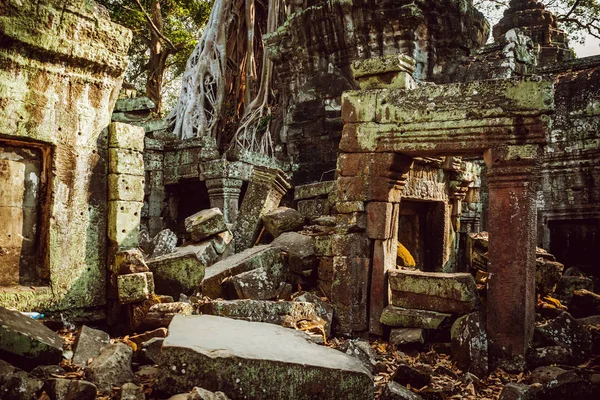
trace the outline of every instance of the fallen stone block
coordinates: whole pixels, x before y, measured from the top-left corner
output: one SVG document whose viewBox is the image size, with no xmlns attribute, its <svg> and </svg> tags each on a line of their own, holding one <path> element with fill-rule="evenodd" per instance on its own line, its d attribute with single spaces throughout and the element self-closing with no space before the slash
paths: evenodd
<svg viewBox="0 0 600 400">
<path fill-rule="evenodd" d="M 169 335 L 164 341 L 160 366 L 161 374 L 157 387 L 168 395 L 185 392 L 198 385 L 211 391 L 221 391 L 232 398 L 272 399 L 277 398 L 310 399 L 373 399 L 373 385 L 371 375 L 359 361 L 338 351 L 310 343 L 303 333 L 270 324 L 243 321 L 213 316 L 202 315 L 188 317 L 176 316 L 169 328 Z"/>
<path fill-rule="evenodd" d="M 0 359 L 0 398 L 14 400 L 29 400 L 37 398 L 37 393 L 43 387 L 43 382 L 35 377 L 30 376 L 25 372 Z"/>
<path fill-rule="evenodd" d="M 234 250 L 232 241 L 234 240 L 232 232 L 228 230 L 223 232 L 216 234 L 212 240 L 215 251 L 220 255 L 224 255 L 224 257 L 232 255 Z"/>
<path fill-rule="evenodd" d="M 144 391 L 142 386 L 135 385 L 134 383 L 129 382 L 124 384 L 121 388 L 119 395 L 119 400 L 144 400 L 146 399 Z"/>
<path fill-rule="evenodd" d="M 394 306 L 416 309 L 462 314 L 471 313 L 479 308 L 480 302 L 475 282 L 471 274 L 465 273 L 444 273 L 424 272 L 413 270 L 389 270 L 388 274 L 390 287 L 392 291 L 391 302 Z"/>
<path fill-rule="evenodd" d="M 328 338 L 331 334 L 331 331 L 333 322 L 334 314 L 334 309 L 332 304 L 324 300 L 315 294 L 310 292 L 306 292 L 298 296 L 294 300 L 297 302 L 305 302 L 314 304 L 318 316 L 326 322 L 325 328 L 325 332 Z"/>
<path fill-rule="evenodd" d="M 404 386 L 410 385 L 411 387 L 419 389 L 429 385 L 431 382 L 431 374 L 423 372 L 417 369 L 406 364 L 401 363 L 394 372 L 392 376 L 393 381 Z"/>
<path fill-rule="evenodd" d="M 298 206 L 298 211 L 302 216 L 304 218 L 313 218 L 318 217 L 329 214 L 331 210 L 331 202 L 327 199 L 312 199 L 308 200 L 304 200 L 298 201 L 297 208 Z"/>
<path fill-rule="evenodd" d="M 274 264 L 281 262 L 281 251 L 277 248 L 272 246 L 265 245 L 261 246 L 256 246 L 229 257 L 216 263 L 205 270 L 205 274 L 201 284 L 202 294 L 213 299 L 222 298 L 226 298 L 225 289 L 221 284 L 225 279 L 238 274 L 262 267 L 269 267 Z"/>
<path fill-rule="evenodd" d="M 157 364 L 160 360 L 160 356 L 164 339 L 165 338 L 153 338 L 141 344 L 141 351 L 142 357 L 146 359 L 151 361 L 152 363 Z"/>
<path fill-rule="evenodd" d="M 527 382 L 531 384 L 536 383 L 545 384 L 554 380 L 560 375 L 567 371 L 556 366 L 543 366 L 539 367 L 532 371 L 527 380 Z"/>
<path fill-rule="evenodd" d="M 421 328 L 397 328 L 390 331 L 390 337 L 389 342 L 392 344 L 397 345 L 424 344 L 424 330 Z"/>
<path fill-rule="evenodd" d="M 510 382 L 505 385 L 500 395 L 499 400 L 536 400 L 537 398 L 535 394 L 536 390 L 528 385 Z"/>
<path fill-rule="evenodd" d="M 379 321 L 384 325 L 396 327 L 435 329 L 439 328 L 441 324 L 448 320 L 452 315 L 448 313 L 442 313 L 426 310 L 410 309 L 389 305 L 384 309 Z"/>
<path fill-rule="evenodd" d="M 581 318 L 600 314 L 600 295 L 597 294 L 589 290 L 583 289 L 574 291 L 569 305 L 569 309 L 576 317 Z"/>
<path fill-rule="evenodd" d="M 123 275 L 119 275 L 117 279 L 118 292 L 119 302 L 122 304 L 126 304 L 144 301 L 154 294 L 154 281 L 152 272 L 142 272 L 140 273 L 136 273 Z"/>
<path fill-rule="evenodd" d="M 452 354 L 458 365 L 462 370 L 470 372 L 483 379 L 488 373 L 488 341 L 485 326 L 485 321 L 479 313 L 472 313 L 467 315 L 460 317 L 453 323 L 451 330 Z"/>
<path fill-rule="evenodd" d="M 573 365 L 575 364 L 572 352 L 566 347 L 554 345 L 555 346 L 549 346 L 529 349 L 526 359 L 528 368 L 533 369 L 542 366 L 557 364 L 564 365 Z"/>
<path fill-rule="evenodd" d="M 110 338 L 109 334 L 101 330 L 91 328 L 84 325 L 78 333 L 73 348 L 74 353 L 71 362 L 85 367 L 89 361 L 95 359 L 105 347 L 110 344 Z"/>
<path fill-rule="evenodd" d="M 231 283 L 235 290 L 237 297 L 241 299 L 245 299 L 268 300 L 277 297 L 281 285 L 284 281 L 286 274 L 286 270 L 281 263 L 266 267 L 262 267 L 236 275 L 231 278 Z"/>
<path fill-rule="evenodd" d="M 382 399 L 389 400 L 421 400 L 424 398 L 419 395 L 413 392 L 400 384 L 392 381 L 386 385 L 382 395 Z"/>
<path fill-rule="evenodd" d="M 202 388 L 196 387 L 189 393 L 187 400 L 230 400 L 223 392 L 212 392 Z"/>
<path fill-rule="evenodd" d="M 228 230 L 223 214 L 219 208 L 212 208 L 201 211 L 186 218 L 184 223 L 186 231 L 189 233 L 193 242 L 199 242 L 211 236 Z"/>
<path fill-rule="evenodd" d="M 96 399 L 97 387 L 93 384 L 84 380 L 54 378 L 46 381 L 44 385 L 44 389 L 50 397 L 51 399 L 62 400 L 92 400 Z"/>
<path fill-rule="evenodd" d="M 153 258 L 160 257 L 175 251 L 178 239 L 176 234 L 168 229 L 166 229 L 159 232 L 151 241 L 151 247 L 152 251 L 147 253 Z"/>
<path fill-rule="evenodd" d="M 536 285 L 536 292 L 543 296 L 551 294 L 555 291 L 557 285 L 560 281 L 564 267 L 564 265 L 558 262 L 544 259 L 540 257 L 536 259 L 536 273 L 535 277 Z"/>
<path fill-rule="evenodd" d="M 536 327 L 534 333 L 534 343 L 537 347 L 548 346 L 560 346 L 566 348 L 572 355 L 572 361 L 566 364 L 571 364 L 575 365 L 587 360 L 589 358 L 592 346 L 592 340 L 591 335 L 583 326 L 580 322 L 567 312 L 562 312 L 559 316 L 546 323 Z"/>
<path fill-rule="evenodd" d="M 188 294 L 198 290 L 202 281 L 205 276 L 205 269 L 217 259 L 217 254 L 213 246 L 211 241 L 199 244 L 189 245 L 180 247 L 171 253 L 148 261 L 148 266 L 154 275 L 155 289 L 157 293 L 170 295 L 176 298 L 182 293 Z"/>
<path fill-rule="evenodd" d="M 372 372 L 374 367 L 376 364 L 376 356 L 369 342 L 365 340 L 359 339 L 352 339 L 344 341 L 339 347 L 338 350 L 348 355 L 357 359 L 364 365 L 366 369 Z"/>
<path fill-rule="evenodd" d="M 304 216 L 295 210 L 287 207 L 279 207 L 274 210 L 267 213 L 261 217 L 265 230 L 275 238 L 281 235 L 282 233 L 295 231 L 301 229 L 304 225 Z"/>
<path fill-rule="evenodd" d="M 61 367 L 57 365 L 42 365 L 33 369 L 29 374 L 29 375 L 42 381 L 45 381 L 50 378 L 54 375 L 65 375 L 66 371 Z"/>
<path fill-rule="evenodd" d="M 310 303 L 297 301 L 283 301 L 247 300 L 214 300 L 201 306 L 201 312 L 204 314 L 226 317 L 254 322 L 260 322 L 281 325 L 290 317 L 293 321 L 306 320 L 316 320 L 319 316 L 316 310 L 316 306 Z"/>
<path fill-rule="evenodd" d="M 295 186 L 294 191 L 294 200 L 301 200 L 314 198 L 322 196 L 328 196 L 336 190 L 336 181 L 325 181 L 321 182 Z"/>
<path fill-rule="evenodd" d="M 4 354 L 3 358 L 18 366 L 30 368 L 42 364 L 57 364 L 62 360 L 63 344 L 63 339 L 57 334 L 39 322 L 16 311 L 12 311 L 0 306 L 0 352 Z"/>
<path fill-rule="evenodd" d="M 104 348 L 98 356 L 88 366 L 86 370 L 86 378 L 95 385 L 102 394 L 109 395 L 112 391 L 112 387 L 119 387 L 128 382 L 134 382 L 136 378 L 131 369 L 132 355 L 132 349 L 128 346 L 122 343 L 114 343 Z"/>
<path fill-rule="evenodd" d="M 129 339 L 130 341 L 135 343 L 139 347 L 143 343 L 153 338 L 164 338 L 167 336 L 168 332 L 166 328 L 158 328 L 153 330 L 145 332 L 141 334 L 130 336 Z"/>
<path fill-rule="evenodd" d="M 592 279 L 586 277 L 580 276 L 562 276 L 558 284 L 554 295 L 566 305 L 570 304 L 573 294 L 576 290 L 586 289 L 585 290 L 593 291 L 594 285 Z"/>
<path fill-rule="evenodd" d="M 172 303 L 161 303 L 151 306 L 144 321 L 144 325 L 150 328 L 168 327 L 174 316 L 179 314 L 184 315 L 192 315 L 193 311 L 193 307 L 191 304 L 183 302 L 174 302 Z"/>
<path fill-rule="evenodd" d="M 142 253 L 139 249 L 128 249 L 128 250 L 117 252 L 115 255 L 114 266 L 115 266 L 114 270 L 119 274 L 128 274 L 145 272 L 149 271 L 148 266 L 147 266 Z"/>
<path fill-rule="evenodd" d="M 309 236 L 304 235 L 294 232 L 287 232 L 282 234 L 273 241 L 272 245 L 287 253 L 289 269 L 292 272 L 300 274 L 308 270 L 313 270 L 316 265 L 316 251 L 313 239 Z"/>
</svg>

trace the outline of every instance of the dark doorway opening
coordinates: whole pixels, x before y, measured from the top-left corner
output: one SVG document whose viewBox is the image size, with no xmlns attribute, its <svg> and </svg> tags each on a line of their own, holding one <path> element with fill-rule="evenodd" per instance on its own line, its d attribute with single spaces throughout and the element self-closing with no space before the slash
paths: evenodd
<svg viewBox="0 0 600 400">
<path fill-rule="evenodd" d="M 553 220 L 548 223 L 550 234 L 550 251 L 557 259 L 567 267 L 576 267 L 589 274 L 600 277 L 600 263 L 596 251 L 600 246 L 600 218 L 591 218 L 589 219 L 581 219 Z"/>
</svg>

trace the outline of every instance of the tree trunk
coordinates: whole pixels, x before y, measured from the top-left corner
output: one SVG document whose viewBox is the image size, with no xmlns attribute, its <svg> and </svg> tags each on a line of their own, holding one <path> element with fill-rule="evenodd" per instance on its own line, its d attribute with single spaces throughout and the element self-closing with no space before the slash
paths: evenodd
<svg viewBox="0 0 600 400">
<path fill-rule="evenodd" d="M 149 69 L 146 87 L 146 95 L 155 103 L 156 107 L 155 112 L 160 113 L 162 109 L 162 92 L 163 80 L 167 59 L 169 55 L 169 49 L 163 45 L 162 40 L 155 30 L 150 25 L 149 29 L 151 36 L 149 63 Z M 160 0 L 154 0 L 151 7 L 151 18 L 154 25 L 162 34 L 163 31 L 163 23 L 160 5 Z"/>
</svg>

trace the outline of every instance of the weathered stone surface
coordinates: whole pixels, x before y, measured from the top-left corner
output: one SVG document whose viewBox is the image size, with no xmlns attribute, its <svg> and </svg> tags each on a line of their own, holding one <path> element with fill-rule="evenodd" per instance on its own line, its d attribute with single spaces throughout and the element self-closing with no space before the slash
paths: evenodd
<svg viewBox="0 0 600 400">
<path fill-rule="evenodd" d="M 32 319 L 16 311 L 12 311 L 0 306 L 0 352 L 4 353 L 4 358 L 21 365 L 58 364 L 62 358 L 63 346 L 63 341 L 61 337 L 51 330 L 39 322 Z"/>
<path fill-rule="evenodd" d="M 532 400 L 536 399 L 535 390 L 531 386 L 517 383 L 507 383 L 504 387 L 500 395 L 499 400 Z"/>
<path fill-rule="evenodd" d="M 463 314 L 471 312 L 477 309 L 480 303 L 474 279 L 471 274 L 461 273 L 437 273 L 403 270 L 389 270 L 388 274 L 390 287 L 392 291 L 391 301 L 394 306 Z"/>
<path fill-rule="evenodd" d="M 231 278 L 231 282 L 235 290 L 237 297 L 241 299 L 245 299 L 266 300 L 275 298 L 278 295 L 280 286 L 285 279 L 287 270 L 281 263 L 277 263 L 268 267 L 260 267 L 250 271 L 240 273 Z"/>
<path fill-rule="evenodd" d="M 370 262 L 369 258 L 361 257 L 345 257 L 337 256 L 333 258 L 334 278 L 331 287 L 331 300 L 335 310 L 335 317 L 339 324 L 339 330 L 345 333 L 349 333 L 353 331 L 361 331 L 366 329 L 368 325 L 367 316 L 367 299 L 369 276 L 369 266 Z"/>
<path fill-rule="evenodd" d="M 137 335 L 129 336 L 129 340 L 134 343 L 139 347 L 143 343 L 153 338 L 163 338 L 167 336 L 168 330 L 165 328 L 158 328 L 153 330 L 142 333 Z"/>
<path fill-rule="evenodd" d="M 284 398 L 309 399 L 317 396 L 322 399 L 373 399 L 372 377 L 360 362 L 337 351 L 313 344 L 307 341 L 303 333 L 268 324 L 235 320 L 221 317 L 202 315 L 203 316 L 175 317 L 169 328 L 169 335 L 163 344 L 163 358 L 160 365 L 161 375 L 158 386 L 167 394 L 181 393 L 199 385 L 211 391 L 221 391 L 234 399 L 246 396 L 258 399 L 269 398 Z M 246 332 L 242 337 L 238 332 Z"/>
<path fill-rule="evenodd" d="M 302 185 L 298 185 L 294 187 L 294 200 L 302 200 L 314 198 L 321 196 L 327 196 L 334 191 L 335 187 L 335 181 L 324 181 L 310 184 Z"/>
<path fill-rule="evenodd" d="M 297 205 L 298 211 L 304 218 L 316 218 L 328 215 L 331 210 L 331 201 L 328 199 L 312 199 L 310 200 L 303 200 L 299 201 Z"/>
<path fill-rule="evenodd" d="M 85 325 L 83 325 L 75 340 L 73 348 L 74 354 L 73 353 L 72 363 L 84 366 L 88 364 L 91 359 L 95 359 L 105 347 L 110 344 L 110 338 L 109 334 L 101 330 L 91 328 Z"/>
<path fill-rule="evenodd" d="M 424 330 L 421 328 L 395 328 L 390 331 L 390 336 L 389 341 L 391 344 L 398 345 L 423 344 L 425 339 L 424 338 Z"/>
<path fill-rule="evenodd" d="M 224 393 L 219 391 L 217 392 L 212 392 L 202 388 L 196 387 L 192 389 L 192 390 L 189 396 L 188 400 L 230 400 Z"/>
<path fill-rule="evenodd" d="M 50 379 L 45 382 L 44 389 L 48 394 L 52 400 L 94 400 L 96 397 L 97 387 L 93 384 L 84 380 L 53 378 L 55 379 Z"/>
<path fill-rule="evenodd" d="M 233 253 L 233 248 L 232 243 L 234 239 L 232 232 L 228 230 L 223 232 L 216 234 L 212 240 L 215 250 L 219 255 Z"/>
<path fill-rule="evenodd" d="M 114 122 L 109 125 L 109 140 L 108 144 L 110 148 L 116 148 L 127 149 L 142 152 L 144 151 L 144 140 L 145 134 L 143 128 L 128 124 Z"/>
<path fill-rule="evenodd" d="M 137 151 L 117 148 L 109 148 L 109 174 L 123 174 L 144 176 L 144 162 L 142 153 Z"/>
<path fill-rule="evenodd" d="M 108 183 L 109 187 L 108 192 L 109 196 L 109 200 L 135 201 L 140 202 L 144 201 L 144 189 L 145 181 L 143 176 L 123 174 L 108 174 Z"/>
<path fill-rule="evenodd" d="M 553 293 L 558 283 L 560 282 L 564 265 L 555 261 L 551 261 L 540 258 L 536 259 L 536 289 L 537 293 L 543 296 Z"/>
<path fill-rule="evenodd" d="M 159 363 L 160 359 L 160 355 L 162 350 L 162 345 L 164 341 L 164 338 L 160 338 L 156 337 L 158 338 L 153 338 L 141 344 L 141 350 L 143 357 L 149 360 L 153 363 Z"/>
<path fill-rule="evenodd" d="M 340 344 L 338 350 L 346 354 L 359 360 L 364 365 L 366 369 L 372 373 L 373 369 L 376 364 L 376 358 L 374 350 L 371 348 L 371 344 L 367 340 L 357 339 L 349 339 Z"/>
<path fill-rule="evenodd" d="M 545 384 L 554 380 L 560 375 L 567 370 L 560 368 L 556 366 L 542 366 L 544 367 L 539 367 L 532 371 L 528 379 L 528 383 L 538 383 Z"/>
<path fill-rule="evenodd" d="M 431 380 L 430 374 L 428 374 L 406 364 L 401 363 L 397 368 L 392 376 L 393 381 L 405 386 L 409 385 L 412 387 L 420 389 L 430 384 Z"/>
<path fill-rule="evenodd" d="M 150 254 L 153 258 L 160 257 L 173 252 L 175 250 L 177 243 L 177 235 L 169 229 L 166 229 L 159 232 L 152 240 L 152 250 Z"/>
<path fill-rule="evenodd" d="M 563 312 L 558 316 L 547 323 L 540 325 L 535 328 L 534 341 L 539 347 L 544 346 L 560 346 L 565 348 L 572 354 L 572 361 L 566 364 L 579 364 L 589 358 L 592 344 L 590 333 L 582 326 L 583 325 L 567 312 Z"/>
<path fill-rule="evenodd" d="M 142 386 L 138 386 L 133 383 L 129 382 L 124 384 L 121 388 L 119 400 L 145 400 L 145 394 Z"/>
<path fill-rule="evenodd" d="M 305 271 L 314 269 L 316 261 L 316 251 L 314 243 L 311 237 L 294 232 L 288 232 L 282 234 L 272 242 L 272 246 L 276 247 L 287 253 L 289 270 L 296 273 L 302 273 Z"/>
<path fill-rule="evenodd" d="M 451 328 L 452 354 L 458 365 L 461 370 L 470 372 L 483 379 L 488 373 L 488 341 L 485 329 L 485 321 L 480 313 L 472 313 L 467 315 L 460 317 L 455 321 Z"/>
<path fill-rule="evenodd" d="M 451 314 L 425 310 L 410 309 L 389 305 L 384 310 L 381 316 L 380 321 L 382 324 L 394 327 L 418 328 L 431 329 L 437 329 L 442 323 L 450 318 Z"/>
<path fill-rule="evenodd" d="M 573 314 L 578 317 L 585 317 L 593 315 L 600 315 L 600 295 L 588 290 L 584 289 L 574 290 L 571 300 L 570 305 L 570 309 Z"/>
<path fill-rule="evenodd" d="M 262 267 L 269 267 L 281 260 L 281 251 L 275 247 L 264 245 L 251 248 L 220 261 L 206 269 L 204 277 L 201 284 L 202 294 L 213 299 L 226 297 L 224 289 L 221 284 L 225 278 Z"/>
<path fill-rule="evenodd" d="M 137 247 L 139 242 L 139 234 L 141 214 L 143 203 L 131 201 L 110 201 L 108 208 L 108 236 L 111 241 L 120 247 L 125 248 Z"/>
<path fill-rule="evenodd" d="M 262 216 L 262 222 L 267 232 L 275 238 L 285 232 L 295 231 L 301 229 L 304 225 L 304 216 L 299 212 L 291 208 L 285 207 L 279 207 L 274 210 L 267 213 Z"/>
<path fill-rule="evenodd" d="M 327 301 L 311 292 L 307 292 L 297 296 L 293 299 L 297 302 L 305 302 L 314 304 L 317 313 L 326 323 L 325 328 L 325 332 L 328 338 L 331 333 L 334 315 L 334 309 L 332 305 Z"/>
<path fill-rule="evenodd" d="M 125 304 L 144 301 L 154 294 L 154 280 L 152 272 L 141 272 L 131 274 L 121 275 L 117 277 L 119 302 Z"/>
<path fill-rule="evenodd" d="M 176 298 L 181 293 L 190 293 L 195 290 L 198 290 L 202 281 L 205 276 L 205 269 L 213 263 L 217 258 L 217 254 L 211 242 L 209 241 L 199 244 L 188 245 L 177 248 L 174 252 L 155 258 L 148 260 L 147 265 L 154 275 L 155 289 L 157 293 L 170 295 Z"/>
<path fill-rule="evenodd" d="M 114 270 L 119 274 L 128 274 L 145 272 L 149 271 L 148 266 L 147 266 L 142 253 L 139 249 L 128 249 L 128 250 L 117 252 L 115 255 L 114 266 Z"/>
<path fill-rule="evenodd" d="M 556 345 L 543 347 L 533 348 L 528 351 L 526 360 L 528 368 L 532 369 L 541 366 L 556 364 L 567 365 L 574 365 L 574 359 L 571 350 L 566 347 Z"/>
<path fill-rule="evenodd" d="M 135 382 L 135 376 L 131 370 L 132 352 L 130 347 L 122 343 L 115 343 L 107 346 L 101 352 L 88 366 L 86 372 L 86 378 L 91 382 L 96 385 L 99 391 L 104 394 L 110 394 L 113 387 L 118 387 L 128 382 Z"/>
<path fill-rule="evenodd" d="M 128 98 L 122 99 L 118 99 L 115 105 L 114 110 L 120 112 L 128 112 L 133 111 L 148 110 L 153 109 L 157 106 L 147 97 L 141 96 L 143 97 Z"/>
<path fill-rule="evenodd" d="M 421 396 L 415 393 L 403 386 L 397 383 L 392 381 L 386 385 L 382 395 L 382 399 L 389 400 L 419 400 L 423 399 Z"/>
<path fill-rule="evenodd" d="M 37 398 L 36 393 L 43 387 L 43 382 L 40 380 L 30 376 L 25 372 L 0 359 L 0 394 L 2 398 L 18 400 L 29 400 Z"/>
<path fill-rule="evenodd" d="M 51 377 L 51 375 L 63 375 L 67 372 L 61 367 L 57 365 L 40 365 L 33 369 L 29 374 L 31 376 L 43 381 L 45 381 Z"/>
<path fill-rule="evenodd" d="M 149 328 L 154 328 L 167 327 L 175 315 L 192 315 L 194 310 L 192 305 L 190 303 L 180 302 L 175 302 L 171 303 L 161 303 L 151 306 L 149 312 L 148 312 L 143 324 Z"/>
<path fill-rule="evenodd" d="M 221 210 L 217 208 L 211 208 L 199 212 L 190 216 L 185 219 L 185 229 L 191 236 L 191 240 L 195 242 L 199 242 L 211 236 L 228 230 Z"/>
<path fill-rule="evenodd" d="M 281 325 L 290 317 L 292 321 L 307 320 L 316 320 L 319 316 L 316 305 L 302 301 L 283 301 L 247 300 L 215 300 L 204 304 L 201 308 L 202 314 L 207 314 L 244 320 L 252 322 L 260 322 Z"/>
</svg>

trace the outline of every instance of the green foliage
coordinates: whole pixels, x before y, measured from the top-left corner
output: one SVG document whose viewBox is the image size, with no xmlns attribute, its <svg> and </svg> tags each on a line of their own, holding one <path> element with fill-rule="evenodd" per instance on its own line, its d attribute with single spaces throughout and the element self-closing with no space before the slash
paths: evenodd
<svg viewBox="0 0 600 400">
<path fill-rule="evenodd" d="M 138 0 L 145 10 L 141 10 L 136 0 L 95 0 L 100 4 L 107 8 L 113 21 L 127 27 L 133 31 L 133 40 L 129 51 L 130 65 L 126 73 L 125 80 L 129 83 L 134 84 L 139 91 L 144 92 L 148 70 L 149 50 L 151 42 L 152 27 L 147 18 L 151 13 L 151 7 L 155 1 L 159 1 L 161 10 L 163 35 L 174 45 L 173 49 L 168 42 L 161 40 L 163 48 L 169 48 L 169 56 L 165 73 L 167 83 L 184 73 L 186 61 L 194 48 L 210 13 L 213 0 Z"/>
</svg>

